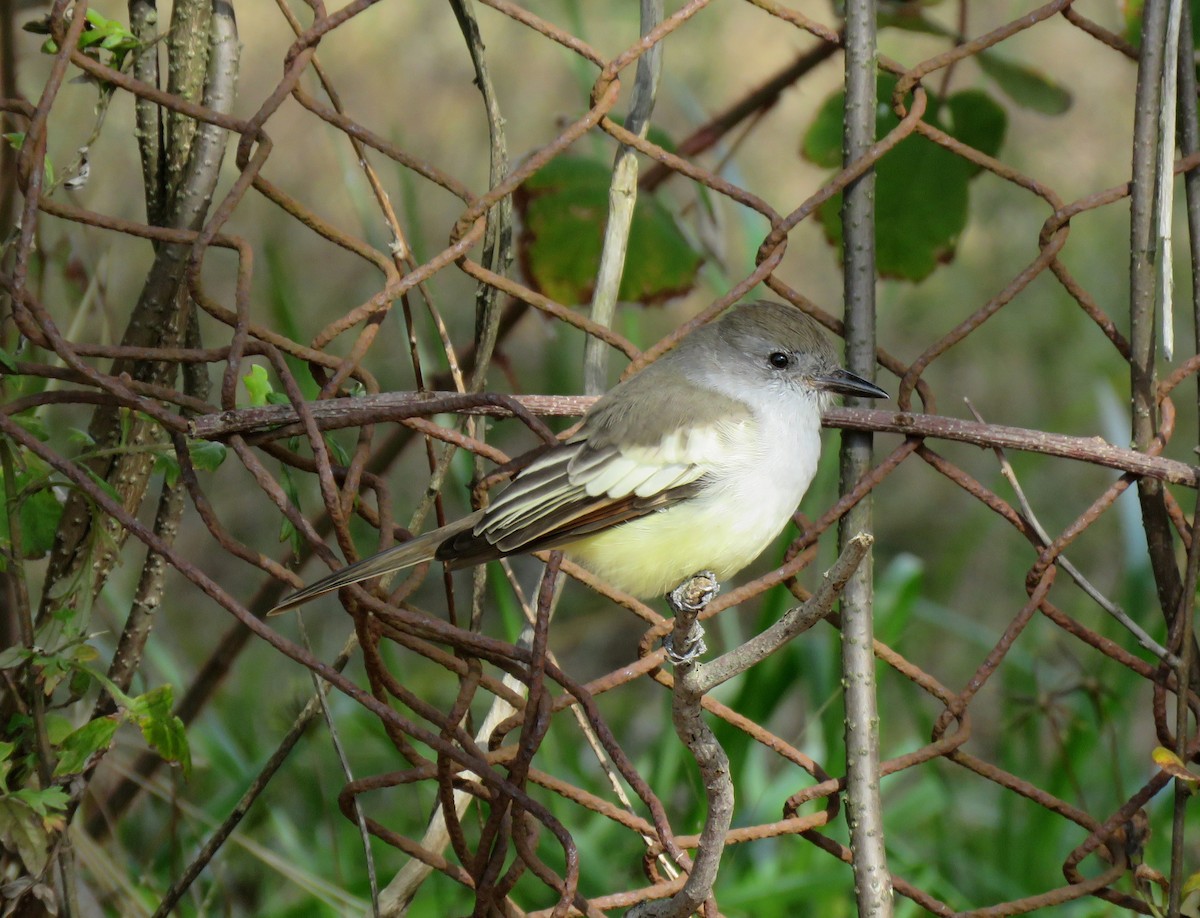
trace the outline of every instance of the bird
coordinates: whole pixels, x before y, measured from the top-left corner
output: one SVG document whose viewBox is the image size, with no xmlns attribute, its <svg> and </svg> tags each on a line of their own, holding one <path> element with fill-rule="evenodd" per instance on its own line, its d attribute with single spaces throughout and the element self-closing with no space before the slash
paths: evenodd
<svg viewBox="0 0 1200 918">
<path fill-rule="evenodd" d="M 520 553 L 554 548 L 619 590 L 641 599 L 664 595 L 698 571 L 711 572 L 721 582 L 751 563 L 783 531 L 817 471 L 822 413 L 836 394 L 873 398 L 887 398 L 885 390 L 839 366 L 831 340 L 815 320 L 797 308 L 772 300 L 737 305 L 718 319 L 689 332 L 672 350 L 614 387 L 593 404 L 574 433 L 535 458 L 484 509 L 347 566 L 284 598 L 269 614 L 276 615 L 339 588 L 434 559 L 455 570 Z"/>
</svg>

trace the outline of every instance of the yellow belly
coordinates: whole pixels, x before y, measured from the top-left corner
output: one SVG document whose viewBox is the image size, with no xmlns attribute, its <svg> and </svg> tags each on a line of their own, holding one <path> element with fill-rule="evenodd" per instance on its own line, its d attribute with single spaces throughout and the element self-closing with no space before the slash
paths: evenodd
<svg viewBox="0 0 1200 918">
<path fill-rule="evenodd" d="M 728 502 L 698 496 L 673 506 L 563 546 L 564 555 L 623 591 L 640 598 L 663 596 L 697 571 L 710 570 L 722 581 L 741 570 L 757 557 L 783 529 L 796 506 L 763 500 L 739 502 L 737 511 L 730 514 Z"/>
</svg>

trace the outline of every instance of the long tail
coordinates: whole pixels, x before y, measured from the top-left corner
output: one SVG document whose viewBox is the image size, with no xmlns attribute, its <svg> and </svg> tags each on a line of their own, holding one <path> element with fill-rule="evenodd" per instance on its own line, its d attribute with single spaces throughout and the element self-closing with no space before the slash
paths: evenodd
<svg viewBox="0 0 1200 918">
<path fill-rule="evenodd" d="M 320 596 L 348 585 L 406 568 L 433 559 L 439 546 L 447 539 L 473 527 L 482 514 L 476 513 L 385 550 L 335 572 L 289 596 L 268 612 L 268 616 L 278 615 Z"/>
</svg>

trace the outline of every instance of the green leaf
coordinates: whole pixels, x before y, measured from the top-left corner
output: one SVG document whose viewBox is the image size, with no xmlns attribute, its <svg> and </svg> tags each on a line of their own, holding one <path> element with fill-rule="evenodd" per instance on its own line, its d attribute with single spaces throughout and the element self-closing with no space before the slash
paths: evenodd
<svg viewBox="0 0 1200 918">
<path fill-rule="evenodd" d="M 515 202 L 522 216 L 525 229 L 520 242 L 520 257 L 530 284 L 548 296 L 566 304 L 581 304 L 590 300 L 599 263 L 608 206 L 610 167 L 601 161 L 574 156 L 561 156 L 553 160 L 518 189 Z M 671 214 L 655 195 L 639 194 L 633 217 L 628 252 L 618 298 L 628 302 L 655 303 L 686 292 L 692 287 L 703 258 L 688 242 Z"/>
<path fill-rule="evenodd" d="M 168 450 L 156 455 L 155 460 L 154 471 L 163 474 L 165 482 L 169 487 L 173 487 L 178 483 L 181 473 L 181 469 L 176 456 L 173 452 Z"/>
<path fill-rule="evenodd" d="M 35 409 L 30 409 L 15 415 L 11 418 L 16 424 L 42 442 L 46 442 L 49 438 L 48 430 L 43 419 L 37 414 Z"/>
<path fill-rule="evenodd" d="M 1007 129 L 1007 115 L 1003 107 L 983 90 L 965 90 L 946 98 L 942 111 L 947 118 L 947 131 L 958 140 L 989 156 L 995 157 L 999 152 Z"/>
<path fill-rule="evenodd" d="M 1123 24 L 1122 36 L 1136 48 L 1140 48 L 1145 0 L 1121 0 Z M 1200 46 L 1200 0 L 1191 0 L 1191 16 L 1193 39 L 1196 44 Z"/>
<path fill-rule="evenodd" d="M 327 447 L 335 462 L 342 466 L 348 466 L 350 462 L 350 457 L 346 451 L 339 442 L 330 435 L 326 434 L 324 438 Z"/>
<path fill-rule="evenodd" d="M 48 861 L 49 835 L 42 823 L 28 807 L 12 796 L 0 797 L 0 840 L 4 847 L 16 852 L 29 873 L 36 876 L 42 873 Z"/>
<path fill-rule="evenodd" d="M 120 722 L 116 716 L 108 716 L 95 719 L 83 725 L 65 738 L 59 748 L 59 759 L 54 771 L 54 777 L 82 773 L 93 756 L 108 751 Z"/>
<path fill-rule="evenodd" d="M 1 135 L 10 145 L 13 149 L 20 151 L 23 147 L 26 137 L 25 132 L 14 132 Z M 43 184 L 54 185 L 54 172 L 52 163 L 47 153 L 44 157 L 43 168 L 45 178 Z M 57 47 L 52 40 L 47 40 L 43 48 L 47 45 L 53 45 L 53 49 L 46 53 L 56 53 Z"/>
<path fill-rule="evenodd" d="M 266 369 L 258 364 L 254 364 L 243 378 L 243 382 L 249 395 L 251 406 L 258 407 L 266 405 L 269 397 L 274 391 Z"/>
<path fill-rule="evenodd" d="M 30 659 L 32 651 L 26 647 L 18 645 L 13 645 L 0 652 L 0 671 L 7 669 L 15 668 L 22 665 Z M 0 758 L 3 758 L 2 746 L 4 744 L 0 743 Z"/>
<path fill-rule="evenodd" d="M 149 746 L 167 761 L 180 764 L 185 778 L 190 777 L 191 769 L 190 749 L 187 741 L 185 728 L 181 719 L 173 714 L 173 687 L 168 684 L 154 689 L 133 699 L 129 710 Z"/>
<path fill-rule="evenodd" d="M 844 104 L 844 92 L 838 92 L 828 97 L 819 109 L 813 121 L 805 133 L 801 145 L 801 154 L 816 165 L 824 168 L 835 169 L 842 165 L 842 128 Z"/>
<path fill-rule="evenodd" d="M 1059 115 L 1065 113 L 1072 105 L 1072 97 L 1069 91 L 1054 82 L 1037 70 L 1007 59 L 990 50 L 984 50 L 975 55 L 975 59 L 983 72 L 994 81 L 999 89 L 1014 102 L 1023 107 L 1048 115 Z"/>
<path fill-rule="evenodd" d="M 938 263 L 951 259 L 968 215 L 968 180 L 979 171 L 973 164 L 920 135 L 910 135 L 889 152 L 876 165 L 877 269 L 881 276 L 920 280 L 932 272 Z M 986 154 L 995 155 L 1002 143 L 1007 121 L 1004 111 L 987 93 L 967 90 L 943 102 L 930 92 L 926 121 Z M 804 137 L 802 149 L 805 156 L 821 166 L 840 167 L 843 93 L 836 93 L 826 101 Z M 841 218 L 842 196 L 838 193 L 819 208 L 818 217 L 830 242 L 841 248 Z M 875 134 L 880 138 L 900 122 L 890 109 L 880 105 Z M 895 86 L 895 78 L 883 75 L 878 82 L 879 99 L 890 99 Z"/>
<path fill-rule="evenodd" d="M 281 486 L 291 503 L 298 508 L 301 506 L 299 489 L 289 467 L 283 465 Z M 285 515 L 282 520 L 279 538 L 280 543 L 290 541 L 293 552 L 299 554 L 301 547 L 301 539 L 299 534 L 289 518 Z"/>
<path fill-rule="evenodd" d="M 0 366 L 10 373 L 17 373 L 17 368 L 16 359 L 14 355 L 10 354 L 7 350 L 0 348 Z M 11 135 L 5 135 L 6 138 Z"/>
<path fill-rule="evenodd" d="M 0 786 L 6 786 L 6 779 L 12 767 L 11 757 L 15 749 L 15 743 L 12 742 L 0 741 Z"/>
<path fill-rule="evenodd" d="M 89 449 L 96 446 L 95 440 L 89 432 L 80 428 L 74 427 L 70 427 L 67 433 L 67 440 L 69 444 L 78 449 Z"/>
<path fill-rule="evenodd" d="M 23 557 L 27 560 L 39 559 L 47 554 L 53 546 L 63 508 L 52 488 L 44 487 L 34 492 L 21 503 L 19 516 L 21 528 L 21 544 Z"/>
<path fill-rule="evenodd" d="M 224 461 L 227 454 L 227 448 L 222 444 L 214 441 L 202 440 L 189 440 L 188 445 L 189 454 L 194 466 L 200 471 L 215 471 Z"/>
<path fill-rule="evenodd" d="M 47 471 L 40 464 L 32 465 L 17 475 L 12 491 L 17 501 L 17 518 L 20 529 L 22 556 L 25 560 L 36 560 L 46 555 L 52 547 L 63 508 L 47 476 Z M 0 542 L 11 544 L 12 536 L 8 527 L 8 514 L 0 511 Z M 10 496 L 6 486 L 6 497 Z"/>
</svg>

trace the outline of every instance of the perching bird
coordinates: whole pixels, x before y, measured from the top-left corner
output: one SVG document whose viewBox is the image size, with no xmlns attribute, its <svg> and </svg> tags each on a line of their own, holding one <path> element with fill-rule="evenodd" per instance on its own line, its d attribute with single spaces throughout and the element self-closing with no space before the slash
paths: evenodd
<svg viewBox="0 0 1200 918">
<path fill-rule="evenodd" d="M 673 350 L 609 391 L 590 408 L 577 432 L 533 461 L 485 509 L 344 568 L 287 597 L 271 613 L 276 614 L 343 586 L 435 559 L 454 569 L 540 549 L 557 549 L 616 588 L 641 598 L 664 594 L 700 569 L 726 580 L 754 560 L 782 531 L 814 477 L 820 452 L 820 415 L 834 393 L 885 398 L 885 391 L 840 367 L 829 339 L 814 320 L 793 307 L 766 301 L 737 306 L 720 319 L 688 334 Z"/>
</svg>

